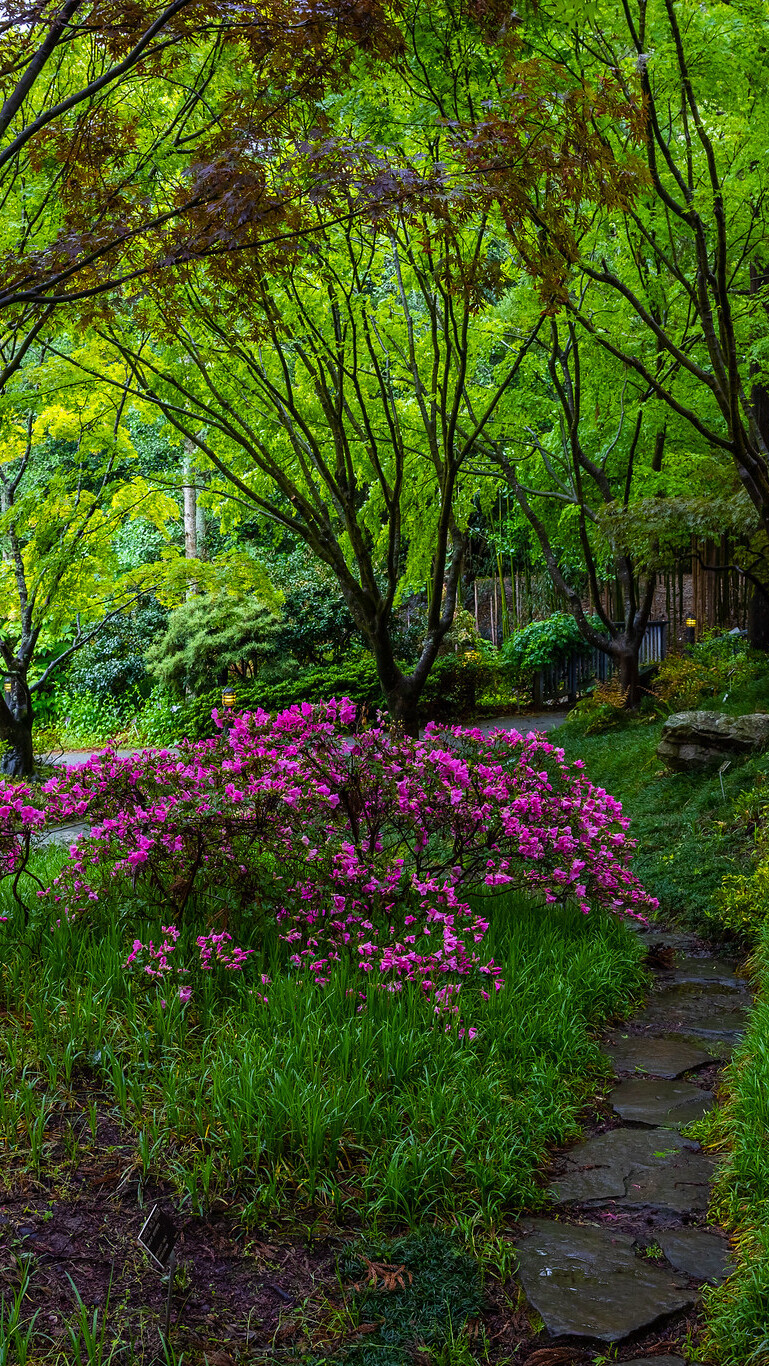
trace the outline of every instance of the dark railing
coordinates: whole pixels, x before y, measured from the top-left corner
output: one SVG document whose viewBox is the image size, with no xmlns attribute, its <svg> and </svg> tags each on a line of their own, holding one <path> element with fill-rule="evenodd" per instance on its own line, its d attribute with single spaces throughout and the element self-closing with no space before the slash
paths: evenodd
<svg viewBox="0 0 769 1366">
<path fill-rule="evenodd" d="M 594 683 L 607 681 L 615 671 L 615 663 L 611 656 L 595 648 L 586 647 L 583 651 L 576 650 L 538 672 L 533 681 L 533 703 L 535 707 L 546 701 L 556 701 L 562 699 L 575 700 L 586 692 Z M 665 658 L 667 647 L 667 632 L 668 624 L 666 620 L 648 621 L 639 653 L 639 667 L 644 668 Z"/>
</svg>

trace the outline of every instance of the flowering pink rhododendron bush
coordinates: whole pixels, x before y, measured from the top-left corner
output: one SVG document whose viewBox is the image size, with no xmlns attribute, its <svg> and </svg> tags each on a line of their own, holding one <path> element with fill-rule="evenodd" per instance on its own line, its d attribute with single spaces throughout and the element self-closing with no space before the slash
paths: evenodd
<svg viewBox="0 0 769 1366">
<path fill-rule="evenodd" d="M 92 822 L 90 834 L 74 843 L 64 870 L 42 900 L 51 921 L 86 921 L 115 877 L 141 890 L 165 920 L 163 945 L 127 943 L 126 969 L 175 980 L 180 1000 L 188 999 L 184 966 L 174 962 L 178 926 L 194 918 L 201 965 L 235 972 L 249 969 L 248 954 L 233 939 L 248 917 L 279 928 L 291 966 L 324 984 L 341 961 L 359 965 L 363 995 L 373 984 L 394 992 L 413 982 L 433 999 L 437 1010 L 456 1012 L 455 998 L 463 979 L 472 978 L 486 996 L 501 985 L 498 966 L 483 953 L 495 892 L 513 886 L 541 895 L 544 903 L 576 902 L 586 913 L 596 908 L 639 918 L 655 905 L 629 869 L 632 846 L 619 802 L 588 780 L 580 763 L 566 764 L 561 751 L 540 736 L 431 726 L 418 741 L 379 728 L 350 733 L 356 715 L 353 703 L 333 701 L 293 708 L 273 718 L 261 711 L 237 717 L 217 738 L 120 760 L 110 750 L 44 785 L 45 810 L 25 786 L 0 783 L 0 874 L 18 873 L 26 842 L 50 824 L 76 818 Z"/>
</svg>

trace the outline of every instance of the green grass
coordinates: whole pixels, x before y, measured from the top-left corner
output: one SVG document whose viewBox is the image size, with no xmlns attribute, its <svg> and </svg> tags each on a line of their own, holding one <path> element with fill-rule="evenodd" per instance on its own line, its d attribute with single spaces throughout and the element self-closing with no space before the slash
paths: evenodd
<svg viewBox="0 0 769 1366">
<path fill-rule="evenodd" d="M 724 1285 L 707 1293 L 706 1303 L 708 1323 L 707 1360 L 722 1366 L 769 1366 L 769 930 L 767 926 L 754 959 L 759 996 L 746 1035 L 724 1077 L 728 1098 L 707 1126 L 711 1142 L 727 1148 L 719 1169 L 710 1217 L 731 1231 L 737 1270 Z"/>
<path fill-rule="evenodd" d="M 489 1220 L 503 1209 L 535 1208 L 542 1200 L 538 1173 L 547 1149 L 578 1133 L 578 1117 L 605 1070 L 592 1034 L 610 1016 L 624 1013 L 642 981 L 637 940 L 623 925 L 604 916 L 552 911 L 509 895 L 494 901 L 491 952 L 504 967 L 505 988 L 486 1004 L 471 991 L 463 1007 L 465 1024 L 478 1026 L 477 1038 L 463 1039 L 416 993 L 371 994 L 366 1010 L 357 1011 L 361 978 L 339 974 L 325 990 L 286 971 L 276 941 L 260 945 L 247 973 L 220 982 L 204 975 L 193 1007 L 184 1013 L 174 999 L 161 1009 L 158 987 L 128 978 L 121 966 L 134 935 L 159 937 L 158 922 L 144 923 L 129 886 L 104 907 L 89 930 L 33 924 L 28 930 L 6 899 L 10 923 L 0 930 L 0 1008 L 4 1011 L 0 1064 L 7 1083 L 0 1101 L 0 1137 L 38 1174 L 50 1163 L 49 1130 L 57 1113 L 88 1105 L 89 1093 L 105 1090 L 115 1115 L 134 1137 L 141 1180 L 171 1176 L 185 1208 L 205 1212 L 217 1196 L 238 1194 L 254 1217 L 283 1210 L 323 1210 L 338 1220 L 394 1221 L 408 1225 L 438 1214 L 480 1211 Z M 264 969 L 273 980 L 266 1006 L 251 989 Z"/>
<path fill-rule="evenodd" d="M 712 769 L 694 775 L 669 772 L 655 755 L 662 729 L 662 720 L 641 719 L 621 724 L 601 735 L 582 735 L 575 731 L 556 732 L 557 742 L 563 746 L 568 758 L 583 758 L 590 777 L 620 799 L 631 820 L 631 833 L 638 842 L 633 868 L 649 891 L 659 899 L 664 911 L 684 919 L 704 932 L 719 933 L 714 896 L 725 875 L 747 869 L 753 841 L 749 824 L 734 825 L 735 805 L 750 791 L 765 788 L 769 802 L 769 752 L 746 758 L 735 757 L 723 775 Z M 753 710 L 760 684 L 755 683 L 729 697 L 729 705 L 738 713 Z M 721 702 L 709 700 L 700 705 L 721 710 Z M 763 679 L 759 688 L 766 694 L 768 681 Z"/>
</svg>

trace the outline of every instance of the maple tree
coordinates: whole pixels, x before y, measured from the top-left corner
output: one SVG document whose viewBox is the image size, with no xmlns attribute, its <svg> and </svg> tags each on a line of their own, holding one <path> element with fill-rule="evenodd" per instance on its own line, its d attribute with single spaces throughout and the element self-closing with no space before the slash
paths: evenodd
<svg viewBox="0 0 769 1366">
<path fill-rule="evenodd" d="M 532 528 L 553 582 L 563 597 L 585 641 L 607 655 L 614 664 L 629 708 L 640 702 L 639 655 L 653 603 L 659 563 L 659 547 L 644 546 L 644 555 L 615 533 L 616 513 L 652 490 L 662 469 L 668 431 L 648 386 L 644 391 L 607 365 L 569 319 L 550 318 L 548 332 L 532 349 L 525 381 L 516 395 L 519 420 L 498 447 L 487 449 L 487 460 L 501 468 L 524 516 Z M 585 587 L 592 606 L 585 607 Z"/>
<path fill-rule="evenodd" d="M 539 322 L 536 311 L 512 327 L 502 307 L 477 311 L 479 282 L 496 280 L 495 237 L 487 220 L 463 227 L 402 218 L 367 229 L 330 227 L 279 275 L 254 272 L 247 288 L 201 277 L 184 293 L 184 322 L 163 347 L 148 335 L 138 338 L 130 322 L 108 334 L 132 372 L 131 390 L 136 402 L 152 403 L 217 472 L 204 497 L 257 511 L 307 546 L 333 572 L 353 618 L 374 655 L 382 687 L 394 717 L 414 734 L 419 696 L 454 617 L 475 489 L 464 469 L 481 433 L 502 423 L 506 398 Z M 405 670 L 394 655 L 394 610 L 403 592 L 427 583 L 430 595 L 424 643 L 415 667 Z M 157 299 L 152 337 L 180 316 L 166 293 Z M 491 371 L 487 357 L 499 345 L 501 363 Z"/>
<path fill-rule="evenodd" d="M 201 0 L 123 5 L 82 0 L 11 0 L 0 17 L 0 189 L 4 214 L 0 230 L 0 395 L 64 310 L 81 320 L 113 291 L 205 255 L 260 248 L 265 255 L 304 229 L 314 169 L 304 139 L 306 106 L 321 95 L 332 77 L 339 82 L 357 50 L 388 49 L 397 38 L 377 0 L 316 1 L 301 12 L 280 0 L 255 8 Z M 282 135 L 281 156 L 273 155 L 273 139 Z"/>
<path fill-rule="evenodd" d="M 569 202 L 588 188 L 601 198 L 621 201 L 634 168 L 608 173 L 600 139 L 591 136 L 579 107 L 544 88 L 537 66 L 519 59 L 519 39 L 489 11 L 414 3 L 403 12 L 397 63 L 360 58 L 345 86 L 323 101 L 324 137 L 317 143 L 323 182 L 314 198 L 314 230 L 271 261 L 233 254 L 191 264 L 172 290 L 152 288 L 98 326 L 134 371 L 134 392 L 157 406 L 187 444 L 212 463 L 220 476 L 209 492 L 253 507 L 300 540 L 334 573 L 356 624 L 375 657 L 382 687 L 394 716 L 414 733 L 419 696 L 454 616 L 475 486 L 467 465 L 475 449 L 500 431 L 522 359 L 542 323 L 542 312 L 518 266 L 538 253 L 527 219 L 521 223 L 513 255 L 501 244 L 506 232 L 494 189 L 468 170 L 467 131 L 477 111 L 493 105 L 515 117 L 518 140 L 516 174 L 522 195 L 550 191 L 554 222 L 567 222 Z M 393 613 L 403 592 L 429 584 L 425 641 L 416 666 L 404 671 L 393 649 Z M 621 90 L 605 95 L 606 110 L 625 104 Z"/>
<path fill-rule="evenodd" d="M 5 7 L 0 25 L 0 85 L 5 100 L 0 115 L 0 187 L 7 208 L 0 248 L 0 310 L 20 309 L 22 318 L 49 317 L 51 308 L 102 293 L 137 276 L 203 254 L 254 245 L 266 226 L 268 238 L 297 229 L 301 207 L 297 191 L 307 189 L 306 154 L 296 139 L 304 133 L 302 100 L 319 96 L 330 78 L 340 79 L 357 49 L 390 48 L 397 37 L 375 0 L 313 4 L 301 13 L 279 1 L 259 9 L 217 4 L 216 0 L 172 0 L 171 4 L 103 5 L 77 0 L 33 5 L 17 1 Z M 270 140 L 283 135 L 282 157 L 273 156 Z"/>
<path fill-rule="evenodd" d="M 468 139 L 473 167 L 494 192 L 514 234 L 525 216 L 538 236 L 539 255 L 528 263 L 550 308 L 567 314 L 574 328 L 668 410 L 668 421 L 678 424 L 679 444 L 702 445 L 731 462 L 758 515 L 764 547 L 769 529 L 769 389 L 767 385 L 767 344 L 769 340 L 769 261 L 766 250 L 768 185 L 764 132 L 769 116 L 765 5 L 742 0 L 730 5 L 672 0 L 601 1 L 562 8 L 544 6 L 527 24 L 526 40 L 539 65 L 550 68 L 553 88 L 568 86 L 579 101 L 585 123 L 602 142 L 605 168 L 628 166 L 629 148 L 636 164 L 636 180 L 621 203 L 603 200 L 589 187 L 567 222 L 555 221 L 549 203 L 528 192 L 525 203 L 510 157 L 512 134 L 482 116 Z M 769 607 L 769 566 L 757 573 L 753 563 L 754 615 L 766 617 Z M 622 90 L 627 113 L 606 118 L 606 86 Z"/>
</svg>

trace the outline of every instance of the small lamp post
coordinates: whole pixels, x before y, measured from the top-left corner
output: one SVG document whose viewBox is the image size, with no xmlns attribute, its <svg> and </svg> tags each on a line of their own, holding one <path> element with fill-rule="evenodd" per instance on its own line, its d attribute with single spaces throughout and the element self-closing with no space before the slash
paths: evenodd
<svg viewBox="0 0 769 1366">
<path fill-rule="evenodd" d="M 227 713 L 231 714 L 235 706 L 237 698 L 235 689 L 230 684 L 222 690 L 222 703 Z"/>
<path fill-rule="evenodd" d="M 697 626 L 696 618 L 690 616 L 686 618 L 685 629 L 685 640 L 687 644 L 694 644 L 695 640 L 696 624 Z"/>
<path fill-rule="evenodd" d="M 4 679 L 3 687 L 4 699 L 9 710 L 13 710 L 13 679 L 9 676 Z"/>
</svg>

